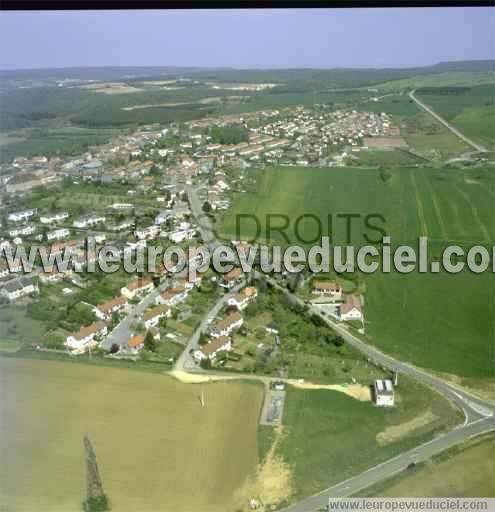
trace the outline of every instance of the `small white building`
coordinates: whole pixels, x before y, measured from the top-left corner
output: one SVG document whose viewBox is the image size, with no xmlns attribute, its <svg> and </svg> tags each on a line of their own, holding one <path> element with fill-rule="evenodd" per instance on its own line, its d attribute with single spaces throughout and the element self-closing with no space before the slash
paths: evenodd
<svg viewBox="0 0 495 512">
<path fill-rule="evenodd" d="M 314 281 L 312 285 L 312 294 L 329 298 L 333 301 L 338 301 L 342 300 L 342 295 L 343 291 L 342 286 L 337 283 L 333 281 Z"/>
<path fill-rule="evenodd" d="M 228 298 L 228 305 L 231 306 L 237 307 L 237 309 L 242 310 L 246 308 L 250 302 L 256 299 L 257 295 L 257 289 L 253 287 L 246 287 L 237 294 L 232 297 Z"/>
<path fill-rule="evenodd" d="M 70 234 L 70 230 L 66 228 L 62 228 L 46 233 L 47 239 L 48 241 L 55 240 L 61 240 L 68 237 Z"/>
<path fill-rule="evenodd" d="M 51 213 L 40 215 L 39 219 L 42 224 L 51 224 L 62 221 L 68 218 L 70 214 L 66 211 L 63 211 L 59 212 Z"/>
<path fill-rule="evenodd" d="M 66 338 L 66 345 L 69 349 L 79 351 L 85 351 L 88 347 L 96 342 L 96 338 L 105 336 L 107 333 L 107 327 L 105 323 L 101 321 L 99 321 L 82 328 L 77 332 L 70 335 Z"/>
<path fill-rule="evenodd" d="M 226 318 L 225 318 L 216 322 L 213 326 L 210 333 L 212 337 L 228 336 L 234 330 L 242 326 L 243 322 L 243 319 L 239 312 L 229 314 Z"/>
<path fill-rule="evenodd" d="M 146 329 L 149 329 L 156 326 L 162 318 L 169 318 L 171 315 L 171 310 L 167 305 L 163 304 L 157 306 L 150 310 L 144 313 L 143 317 L 143 321 Z"/>
<path fill-rule="evenodd" d="M 173 287 L 175 288 L 170 288 L 156 297 L 155 302 L 157 304 L 162 304 L 167 305 L 171 307 L 174 306 L 183 301 L 187 298 L 188 290 L 183 287 Z"/>
<path fill-rule="evenodd" d="M 143 295 L 152 291 L 154 287 L 153 282 L 148 278 L 138 278 L 127 285 L 121 289 L 121 294 L 128 299 L 133 299 L 137 295 Z"/>
<path fill-rule="evenodd" d="M 232 349 L 231 340 L 226 336 L 220 336 L 210 342 L 206 345 L 199 349 L 194 352 L 194 358 L 199 361 L 206 359 L 214 360 L 220 351 L 229 351 Z"/>
<path fill-rule="evenodd" d="M 8 221 L 17 222 L 25 221 L 30 218 L 34 216 L 36 212 L 36 209 L 28 209 L 23 211 L 13 212 L 9 214 L 8 213 L 7 219 Z"/>
<path fill-rule="evenodd" d="M 99 215 L 90 215 L 88 216 L 80 217 L 73 222 L 73 227 L 80 229 L 84 229 L 89 227 L 93 227 L 97 225 L 106 221 L 106 217 Z"/>
<path fill-rule="evenodd" d="M 346 297 L 346 299 L 344 303 L 340 305 L 340 316 L 341 320 L 346 321 L 354 320 L 363 321 L 363 314 L 361 302 L 359 296 L 355 295 L 351 295 Z"/>
<path fill-rule="evenodd" d="M 9 234 L 11 237 L 28 236 L 34 233 L 35 231 L 35 226 L 33 225 L 25 225 L 17 227 L 16 227 L 9 230 Z"/>
<path fill-rule="evenodd" d="M 135 232 L 135 236 L 140 240 L 153 239 L 157 237 L 160 232 L 160 227 L 157 225 L 152 225 L 145 227 L 141 228 L 137 228 Z"/>
<path fill-rule="evenodd" d="M 377 379 L 374 384 L 374 388 L 375 402 L 377 406 L 384 407 L 394 407 L 394 393 L 392 381 L 389 379 Z"/>
</svg>

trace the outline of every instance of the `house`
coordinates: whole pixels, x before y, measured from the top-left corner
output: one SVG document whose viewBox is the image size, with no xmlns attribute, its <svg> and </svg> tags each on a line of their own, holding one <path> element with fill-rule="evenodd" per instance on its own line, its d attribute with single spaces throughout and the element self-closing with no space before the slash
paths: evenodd
<svg viewBox="0 0 495 512">
<path fill-rule="evenodd" d="M 98 318 L 102 320 L 108 320 L 112 315 L 114 313 L 121 311 L 126 306 L 127 302 L 126 297 L 122 296 L 119 296 L 96 306 L 93 311 Z"/>
<path fill-rule="evenodd" d="M 344 303 L 340 305 L 340 316 L 342 321 L 356 320 L 363 321 L 363 315 L 361 302 L 359 296 L 355 295 L 347 296 Z"/>
<path fill-rule="evenodd" d="M 214 337 L 224 336 L 228 336 L 232 331 L 240 327 L 243 323 L 243 319 L 239 312 L 229 314 L 225 319 L 219 320 L 212 326 L 211 331 L 211 335 Z"/>
<path fill-rule="evenodd" d="M 97 340 L 94 338 L 105 336 L 108 332 L 106 324 L 102 321 L 98 321 L 91 324 L 70 335 L 66 339 L 66 346 L 72 350 L 84 350 Z"/>
<path fill-rule="evenodd" d="M 140 351 L 144 346 L 144 336 L 142 335 L 135 335 L 128 340 L 127 345 L 127 349 L 129 352 L 136 353 Z"/>
<path fill-rule="evenodd" d="M 394 406 L 394 393 L 392 381 L 389 379 L 377 379 L 374 384 L 374 392 L 375 402 L 377 406 L 384 407 L 390 407 Z"/>
<path fill-rule="evenodd" d="M 121 294 L 128 299 L 132 299 L 137 295 L 142 295 L 148 293 L 152 291 L 154 287 L 152 280 L 148 278 L 138 278 L 127 285 L 121 289 Z"/>
<path fill-rule="evenodd" d="M 53 231 L 46 233 L 47 239 L 48 241 L 55 240 L 60 240 L 65 238 L 69 236 L 70 234 L 70 230 L 66 228 L 60 228 L 62 229 L 57 229 Z"/>
<path fill-rule="evenodd" d="M 7 262 L 3 260 L 0 260 L 0 279 L 3 278 L 7 277 L 11 274 L 19 272 L 21 272 L 23 269 L 22 263 L 20 261 L 18 262 L 12 261 L 10 265 L 10 267 Z"/>
<path fill-rule="evenodd" d="M 226 288 L 231 288 L 242 279 L 243 276 L 242 269 L 238 268 L 233 268 L 231 271 L 223 275 L 219 282 L 219 285 Z"/>
<path fill-rule="evenodd" d="M 230 351 L 232 347 L 230 338 L 226 336 L 219 336 L 200 349 L 194 352 L 194 358 L 199 361 L 206 359 L 214 360 L 219 352 L 224 351 Z"/>
<path fill-rule="evenodd" d="M 169 234 L 169 240 L 175 243 L 180 243 L 186 240 L 189 240 L 193 238 L 196 232 L 195 229 L 186 229 L 182 230 L 178 230 L 173 232 Z"/>
<path fill-rule="evenodd" d="M 32 225 L 23 225 L 10 229 L 8 234 L 12 237 L 24 236 L 28 236 L 34 233 L 36 228 Z"/>
<path fill-rule="evenodd" d="M 175 288 L 170 288 L 156 297 L 155 302 L 157 304 L 163 304 L 172 307 L 186 299 L 188 291 L 183 287 L 173 287 Z"/>
<path fill-rule="evenodd" d="M 39 288 L 37 282 L 32 279 L 28 277 L 22 277 L 16 278 L 10 281 L 6 282 L 2 288 L 0 288 L 0 293 L 6 297 L 10 301 L 14 301 L 25 296 L 30 295 L 34 293 L 39 293 Z"/>
<path fill-rule="evenodd" d="M 161 318 L 167 318 L 171 316 L 171 311 L 169 307 L 165 304 L 161 304 L 144 313 L 143 317 L 143 321 L 146 329 L 149 329 L 156 326 L 159 322 Z"/>
<path fill-rule="evenodd" d="M 96 226 L 98 224 L 103 223 L 107 220 L 105 216 L 97 215 L 87 215 L 89 216 L 84 216 L 77 219 L 72 223 L 74 227 L 79 229 L 83 229 Z"/>
<path fill-rule="evenodd" d="M 328 297 L 334 301 L 342 300 L 342 294 L 343 290 L 341 285 L 336 282 L 332 281 L 314 281 L 312 284 L 312 294 L 321 296 Z"/>
<path fill-rule="evenodd" d="M 64 278 L 64 272 L 60 272 L 55 267 L 52 271 L 48 272 L 44 272 L 40 273 L 39 277 L 41 282 L 45 284 L 54 283 L 59 281 Z"/>
<path fill-rule="evenodd" d="M 8 214 L 7 219 L 9 221 L 16 222 L 25 221 L 36 214 L 36 209 L 29 209 L 21 211 L 15 212 Z"/>
<path fill-rule="evenodd" d="M 252 302 L 257 296 L 257 289 L 253 287 L 247 287 L 233 297 L 228 298 L 228 305 L 237 307 L 237 309 L 242 310 L 246 308 L 250 302 Z"/>
<path fill-rule="evenodd" d="M 153 239 L 157 237 L 160 232 L 160 227 L 157 225 L 152 225 L 145 227 L 136 229 L 135 234 L 136 237 L 141 240 L 149 239 Z"/>
<path fill-rule="evenodd" d="M 170 212 L 168 211 L 164 211 L 156 215 L 154 221 L 155 225 L 160 225 L 165 223 L 169 219 L 173 219 L 174 215 Z"/>
<path fill-rule="evenodd" d="M 66 211 L 60 211 L 62 212 L 51 213 L 40 215 L 39 219 L 42 224 L 50 224 L 54 223 L 59 222 L 68 218 L 70 214 Z"/>
</svg>

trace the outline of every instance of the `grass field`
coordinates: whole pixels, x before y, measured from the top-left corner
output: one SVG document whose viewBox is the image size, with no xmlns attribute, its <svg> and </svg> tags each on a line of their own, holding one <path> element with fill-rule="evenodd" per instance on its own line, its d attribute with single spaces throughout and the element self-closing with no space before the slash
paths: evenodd
<svg viewBox="0 0 495 512">
<path fill-rule="evenodd" d="M 489 435 L 468 442 L 439 455 L 426 463 L 422 464 L 412 471 L 403 472 L 382 483 L 362 491 L 358 494 L 362 496 L 399 497 L 403 496 L 418 497 L 491 497 L 495 496 L 495 436 Z"/>
<path fill-rule="evenodd" d="M 88 434 L 94 445 L 105 490 L 115 511 L 142 511 L 173 510 L 178 512 L 236 510 L 235 491 L 257 467 L 257 427 L 262 395 L 262 386 L 237 382 L 205 384 L 206 408 L 200 408 L 200 386 L 182 384 L 166 376 L 153 374 L 54 362 L 12 359 L 0 359 L 0 419 L 2 463 L 0 469 L 2 511 L 11 512 L 17 511 L 64 512 L 80 511 L 85 491 L 85 465 L 82 441 L 84 434 Z"/>
<path fill-rule="evenodd" d="M 309 391 L 288 387 L 283 432 L 276 453 L 291 467 L 293 499 L 301 498 L 352 476 L 401 452 L 429 439 L 435 433 L 458 422 L 459 418 L 448 402 L 435 393 L 408 379 L 403 379 L 397 394 L 398 402 L 395 408 L 387 410 L 374 407 L 368 402 L 359 402 L 341 393 L 322 391 Z M 432 420 L 415 429 L 408 429 L 407 424 L 413 419 L 426 414 Z M 398 426 L 400 435 L 392 439 L 388 435 L 391 426 Z"/>
<path fill-rule="evenodd" d="M 483 85 L 481 86 L 473 87 L 469 90 L 461 94 L 425 94 L 421 95 L 421 99 L 437 113 L 451 123 L 463 133 L 467 136 L 473 138 L 473 140 L 482 144 L 488 149 L 495 150 L 495 85 Z"/>
<path fill-rule="evenodd" d="M 474 169 L 470 171 L 443 169 L 401 169 L 384 172 L 361 169 L 268 168 L 259 172 L 253 191 L 235 196 L 233 210 L 223 218 L 222 228 L 226 235 L 236 239 L 236 213 L 247 213 L 257 216 L 262 226 L 260 237 L 267 238 L 266 214 L 288 214 L 290 222 L 287 232 L 291 243 L 297 243 L 295 219 L 302 214 L 313 213 L 321 220 L 324 229 L 320 232 L 314 220 L 306 218 L 299 223 L 299 236 L 307 240 L 329 233 L 328 215 L 333 214 L 334 245 L 345 244 L 346 223 L 337 217 L 337 213 L 380 214 L 386 219 L 385 228 L 394 245 L 406 243 L 416 248 L 419 235 L 428 235 L 430 256 L 437 258 L 445 245 L 454 244 L 466 247 L 479 244 L 493 245 L 495 238 L 495 224 L 493 220 L 493 200 L 495 196 L 495 176 L 491 169 Z M 406 275 L 397 273 L 360 275 L 367 291 L 365 310 L 368 336 L 377 346 L 402 358 L 424 367 L 467 378 L 494 380 L 493 362 L 495 355 L 493 313 L 494 289 L 491 274 L 475 274 L 465 269 L 461 274 L 451 275 L 445 272 L 421 274 L 416 271 Z M 367 229 L 362 219 L 353 219 L 351 241 L 358 247 L 364 244 L 364 232 L 376 239 L 377 233 Z M 240 225 L 240 235 L 251 237 L 257 233 L 254 221 L 244 219 Z M 272 243 L 286 244 L 281 233 L 272 233 Z"/>
</svg>

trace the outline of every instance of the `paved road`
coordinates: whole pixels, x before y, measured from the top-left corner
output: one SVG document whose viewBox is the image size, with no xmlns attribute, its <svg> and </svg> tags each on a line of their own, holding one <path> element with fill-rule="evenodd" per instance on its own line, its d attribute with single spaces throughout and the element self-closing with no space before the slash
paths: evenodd
<svg viewBox="0 0 495 512">
<path fill-rule="evenodd" d="M 246 285 L 242 282 L 233 287 L 229 293 L 224 295 L 217 300 L 212 307 L 204 317 L 199 327 L 194 331 L 185 348 L 177 360 L 174 366 L 174 370 L 189 371 L 193 371 L 197 369 L 197 365 L 192 354 L 199 346 L 198 344 L 201 333 L 206 331 L 210 320 L 216 317 L 222 308 L 226 304 L 229 297 L 236 293 Z"/>
<path fill-rule="evenodd" d="M 417 92 L 414 90 L 409 93 L 410 98 L 414 101 L 424 110 L 432 116 L 438 121 L 446 127 L 459 138 L 472 147 L 478 152 L 487 152 L 486 148 L 478 144 L 463 134 L 453 126 L 440 116 L 436 113 L 429 107 L 417 98 L 414 93 Z"/>
<path fill-rule="evenodd" d="M 126 345 L 130 337 L 131 329 L 132 324 L 138 321 L 142 315 L 149 307 L 155 303 L 155 298 L 167 288 L 167 283 L 162 283 L 159 287 L 155 288 L 150 294 L 146 295 L 140 303 L 132 307 L 121 321 L 101 343 L 101 347 L 107 350 L 109 350 L 114 343 L 121 347 Z"/>
<path fill-rule="evenodd" d="M 389 369 L 409 376 L 436 390 L 454 403 L 464 412 L 466 422 L 453 430 L 407 452 L 401 454 L 343 482 L 328 488 L 315 495 L 284 509 L 280 512 L 312 512 L 327 505 L 329 497 L 349 496 L 406 468 L 413 462 L 417 463 L 428 459 L 444 450 L 480 434 L 495 430 L 495 404 L 485 401 L 406 363 L 398 361 L 366 343 L 348 331 L 345 325 L 333 320 L 311 305 L 308 305 L 310 312 L 319 316 L 333 329 L 337 332 L 352 346 L 377 363 Z M 273 278 L 254 271 L 255 277 L 262 277 L 289 297 L 292 302 L 305 307 L 304 301 L 282 286 Z M 209 247 L 217 244 L 211 226 L 206 221 L 206 226 L 200 229 L 204 241 Z M 195 190 L 191 188 L 188 192 L 192 211 L 195 216 L 202 215 L 200 203 Z M 431 110 L 431 114 L 464 140 L 464 136 L 457 132 Z M 266 382 L 270 378 L 249 375 L 245 378 L 254 378 Z M 221 305 L 217 303 L 211 311 L 211 315 Z M 183 361 L 178 368 L 185 369 Z M 428 107 L 419 104 L 429 111 Z M 199 329 L 196 337 L 199 339 Z"/>
</svg>

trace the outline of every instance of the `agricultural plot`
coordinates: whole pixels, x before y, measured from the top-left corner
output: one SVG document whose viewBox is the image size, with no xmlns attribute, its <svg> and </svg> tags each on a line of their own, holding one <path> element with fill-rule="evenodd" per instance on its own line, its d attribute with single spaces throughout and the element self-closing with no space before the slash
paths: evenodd
<svg viewBox="0 0 495 512">
<path fill-rule="evenodd" d="M 394 409 L 386 410 L 371 406 L 369 402 L 358 401 L 342 393 L 319 390 L 303 390 L 288 386 L 283 422 L 284 426 L 274 454 L 288 466 L 287 486 L 293 500 L 300 499 L 361 472 L 425 441 L 444 429 L 454 426 L 460 418 L 448 402 L 433 392 L 410 380 L 404 378 L 397 392 L 398 403 Z M 416 417 L 426 418 L 424 422 L 413 422 Z M 397 433 L 392 437 L 391 432 Z"/>
<path fill-rule="evenodd" d="M 46 361 L 0 359 L 0 373 L 2 377 L 0 415 L 2 465 L 0 469 L 1 501 L 6 510 L 48 510 L 56 512 L 80 512 L 85 493 L 85 464 L 82 440 L 86 433 L 94 445 L 105 492 L 109 498 L 113 510 L 150 512 L 163 509 L 163 504 L 176 512 L 235 510 L 240 506 L 235 492 L 256 469 L 258 416 L 262 400 L 262 385 L 233 382 L 203 385 L 206 407 L 200 407 L 200 386 L 182 384 L 166 376 L 125 370 Z"/>
<path fill-rule="evenodd" d="M 255 215 L 260 221 L 259 240 L 270 238 L 272 243 L 286 245 L 317 239 L 322 235 L 333 234 L 334 245 L 346 245 L 346 222 L 337 214 L 352 213 L 360 216 L 353 220 L 350 239 L 355 248 L 367 244 L 364 234 L 373 239 L 381 238 L 381 234 L 366 227 L 363 219 L 366 214 L 381 214 L 386 222 L 374 224 L 383 227 L 392 240 L 393 247 L 403 244 L 416 246 L 419 235 L 428 235 L 430 258 L 438 258 L 443 247 L 454 244 L 467 248 L 473 245 L 493 245 L 495 238 L 495 224 L 493 220 L 493 202 L 495 191 L 495 178 L 490 168 L 467 171 L 448 169 L 402 169 L 383 171 L 359 169 L 268 168 L 260 172 L 254 191 L 237 195 L 234 201 L 233 211 L 223 218 L 222 229 L 232 239 L 256 237 L 256 223 L 250 218 L 241 219 L 236 234 L 236 216 L 240 213 Z M 417 365 L 466 378 L 475 387 L 481 378 L 493 381 L 494 329 L 492 310 L 494 288 L 490 274 L 473 274 L 467 269 L 460 274 L 419 274 L 378 273 L 357 276 L 367 289 L 365 309 L 367 336 L 377 346 Z M 281 232 L 268 232 L 267 214 L 286 215 L 271 221 L 273 225 L 282 226 L 288 218 L 287 241 Z M 322 230 L 313 218 L 302 218 L 302 214 L 313 214 L 321 220 Z"/>
<path fill-rule="evenodd" d="M 495 439 L 492 434 L 468 442 L 439 455 L 426 463 L 422 464 L 414 470 L 403 472 L 387 480 L 359 493 L 362 496 L 398 497 L 402 496 L 421 497 L 438 497 L 451 496 L 474 497 L 493 497 L 495 493 Z"/>
<path fill-rule="evenodd" d="M 440 87 L 436 95 L 434 88 L 418 92 L 419 97 L 436 112 L 467 136 L 491 150 L 495 149 L 495 85 L 483 85 L 463 90 L 454 94 L 445 94 Z"/>
</svg>

